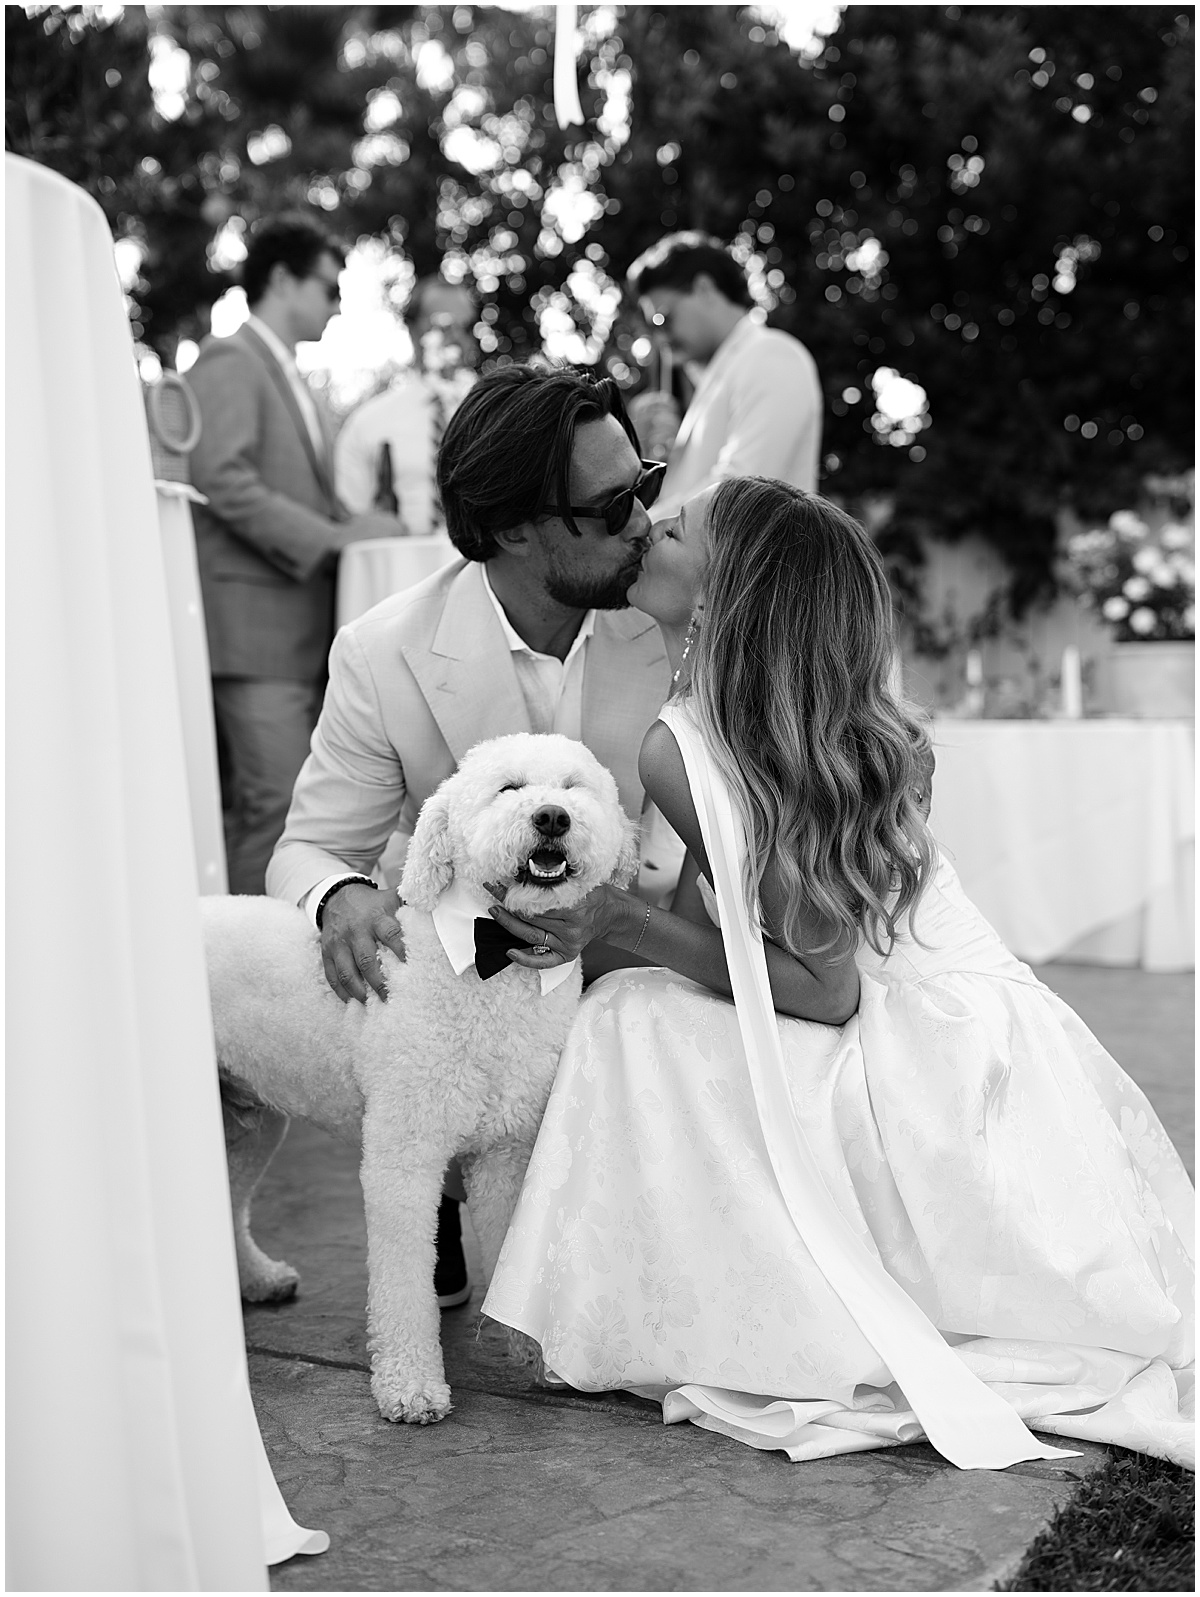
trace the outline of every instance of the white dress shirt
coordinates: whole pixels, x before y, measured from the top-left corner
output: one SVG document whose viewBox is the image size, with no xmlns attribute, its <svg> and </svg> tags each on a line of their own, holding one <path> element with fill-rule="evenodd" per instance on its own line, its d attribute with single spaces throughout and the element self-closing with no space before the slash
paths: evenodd
<svg viewBox="0 0 1200 1597">
<path fill-rule="evenodd" d="M 805 346 L 789 334 L 760 325 L 747 313 L 729 333 L 703 371 L 669 455 L 668 469 L 651 518 L 657 522 L 675 515 L 686 500 L 723 478 L 750 474 L 777 478 L 811 493 L 817 486 L 823 413 L 823 401 L 816 365 Z"/>
<path fill-rule="evenodd" d="M 275 332 L 255 315 L 251 314 L 246 322 L 267 347 L 282 369 L 292 391 L 319 459 L 326 461 L 326 445 L 315 402 L 305 380 L 297 367 L 293 354 Z"/>
<path fill-rule="evenodd" d="M 510 650 L 519 686 L 529 714 L 531 729 L 536 733 L 557 733 L 577 740 L 581 739 L 583 683 L 587 644 L 594 631 L 596 612 L 592 609 L 586 612 L 571 647 L 563 660 L 535 651 L 516 633 L 491 586 L 485 564 L 482 569 L 485 590 L 493 606 Z M 316 910 L 324 896 L 340 881 L 358 879 L 358 873 L 346 872 L 325 877 L 304 895 L 303 906 L 315 926 Z"/>
<path fill-rule="evenodd" d="M 556 733 L 580 741 L 582 730 L 582 699 L 586 646 L 594 630 L 596 614 L 594 609 L 587 611 L 565 659 L 536 652 L 515 632 L 493 590 L 484 564 L 483 575 L 485 589 L 494 608 L 510 649 L 521 692 L 529 711 L 531 728 L 536 733 Z"/>
</svg>

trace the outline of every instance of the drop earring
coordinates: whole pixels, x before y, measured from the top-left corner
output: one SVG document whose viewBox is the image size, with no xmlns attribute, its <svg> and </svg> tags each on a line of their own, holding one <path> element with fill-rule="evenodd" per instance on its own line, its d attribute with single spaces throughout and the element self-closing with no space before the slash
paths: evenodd
<svg viewBox="0 0 1200 1597">
<path fill-rule="evenodd" d="M 678 686 L 699 629 L 702 607 L 697 606 L 689 619 L 679 663 L 672 677 L 671 685 L 672 693 Z"/>
</svg>

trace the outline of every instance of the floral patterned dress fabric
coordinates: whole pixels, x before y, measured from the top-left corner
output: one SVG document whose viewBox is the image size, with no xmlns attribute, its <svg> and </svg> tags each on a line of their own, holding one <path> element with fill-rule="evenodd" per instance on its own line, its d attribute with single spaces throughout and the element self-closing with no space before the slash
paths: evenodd
<svg viewBox="0 0 1200 1597">
<path fill-rule="evenodd" d="M 841 1029 L 779 1016 L 784 1072 L 792 1107 L 836 1207 L 970 1370 L 1038 1432 L 1118 1444 L 1194 1467 L 1193 1192 L 1184 1168 L 1147 1100 L 1070 1009 L 1013 957 L 963 894 L 951 866 L 943 860 L 908 933 L 886 959 L 862 948 L 860 1011 Z M 734 1005 L 673 971 L 645 969 L 608 975 L 589 990 L 573 1027 L 484 1312 L 538 1341 L 550 1376 L 586 1392 L 624 1388 L 661 1401 L 666 1422 L 685 1420 L 797 1460 L 906 1442 L 924 1434 L 910 1403 L 810 1254 L 785 1203 L 768 1152 Z"/>
</svg>

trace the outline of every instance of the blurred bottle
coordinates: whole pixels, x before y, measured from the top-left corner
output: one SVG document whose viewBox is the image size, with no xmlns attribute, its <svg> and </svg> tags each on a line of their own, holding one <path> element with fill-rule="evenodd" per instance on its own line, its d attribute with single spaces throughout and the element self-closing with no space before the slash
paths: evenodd
<svg viewBox="0 0 1200 1597">
<path fill-rule="evenodd" d="M 671 395 L 660 390 L 644 390 L 627 401 L 626 408 L 637 433 L 643 456 L 650 459 L 667 460 L 680 424 L 681 416 L 678 404 Z"/>
<path fill-rule="evenodd" d="M 398 516 L 400 509 L 398 497 L 395 490 L 393 462 L 390 442 L 385 441 L 381 444 L 378 458 L 373 506 L 376 510 Z"/>
</svg>

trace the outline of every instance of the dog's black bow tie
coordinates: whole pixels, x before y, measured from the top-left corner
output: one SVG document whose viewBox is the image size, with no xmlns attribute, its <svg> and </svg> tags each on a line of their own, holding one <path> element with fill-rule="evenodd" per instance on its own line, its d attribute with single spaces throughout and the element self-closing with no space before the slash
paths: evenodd
<svg viewBox="0 0 1200 1597">
<path fill-rule="evenodd" d="M 475 967 L 481 979 L 486 980 L 498 973 L 511 963 L 507 950 L 514 945 L 514 936 L 489 917 L 479 917 L 474 920 Z"/>
</svg>

